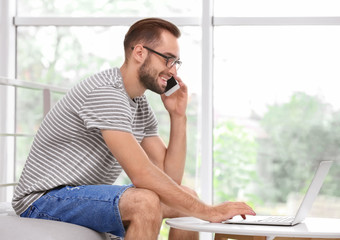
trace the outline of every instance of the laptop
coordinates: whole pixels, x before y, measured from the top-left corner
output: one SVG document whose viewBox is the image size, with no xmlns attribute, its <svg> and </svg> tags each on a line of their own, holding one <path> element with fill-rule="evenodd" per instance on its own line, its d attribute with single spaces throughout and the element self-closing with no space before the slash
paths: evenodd
<svg viewBox="0 0 340 240">
<path fill-rule="evenodd" d="M 333 161 L 321 161 L 319 166 L 308 189 L 300 206 L 295 216 L 246 216 L 246 219 L 244 219 L 240 216 L 236 216 L 232 219 L 223 222 L 223 223 L 244 224 L 268 225 L 283 226 L 292 226 L 297 224 L 303 221 L 308 214 L 312 206 L 312 205 L 316 198 L 327 174 Z"/>
</svg>

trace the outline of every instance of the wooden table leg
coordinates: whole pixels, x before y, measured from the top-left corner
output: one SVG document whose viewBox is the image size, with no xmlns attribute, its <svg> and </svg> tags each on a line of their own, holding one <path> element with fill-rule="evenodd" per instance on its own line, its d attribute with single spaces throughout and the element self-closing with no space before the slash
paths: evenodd
<svg viewBox="0 0 340 240">
<path fill-rule="evenodd" d="M 266 237 L 260 236 L 252 236 L 238 235 L 222 234 L 215 234 L 215 240 L 226 240 L 230 239 L 243 240 L 266 240 Z"/>
</svg>

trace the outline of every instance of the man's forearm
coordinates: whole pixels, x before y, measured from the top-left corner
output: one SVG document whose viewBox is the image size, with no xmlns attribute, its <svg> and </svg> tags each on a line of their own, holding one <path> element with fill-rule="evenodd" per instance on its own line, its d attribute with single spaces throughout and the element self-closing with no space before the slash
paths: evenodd
<svg viewBox="0 0 340 240">
<path fill-rule="evenodd" d="M 209 208 L 206 204 L 201 201 L 196 197 L 185 191 L 170 177 L 161 170 L 153 165 L 148 165 L 150 170 L 143 169 L 147 171 L 142 173 L 144 177 L 138 179 L 141 181 L 135 181 L 134 184 L 138 187 L 145 188 L 157 193 L 163 203 L 189 216 L 192 216 L 207 220 L 207 212 Z"/>
<path fill-rule="evenodd" d="M 143 149 L 138 143 L 132 134 L 125 132 L 110 130 L 102 130 L 102 135 L 108 147 L 116 158 L 131 180 L 134 185 L 139 188 L 149 189 L 157 194 L 163 203 L 180 211 L 187 215 L 197 217 L 208 221 L 219 222 L 227 219 L 239 214 L 249 214 L 253 215 L 255 214 L 250 207 L 242 203 L 234 203 L 226 202 L 216 206 L 208 206 L 192 195 L 184 191 L 171 177 L 164 173 L 162 169 L 152 163 Z"/>
<path fill-rule="evenodd" d="M 186 116 L 176 117 L 170 117 L 171 123 L 170 132 L 170 136 L 169 143 L 164 162 L 164 169 L 165 173 L 173 179 L 176 183 L 181 184 L 184 172 L 186 156 L 187 143 L 186 134 L 186 128 L 187 120 Z"/>
<path fill-rule="evenodd" d="M 163 170 L 151 162 L 147 155 L 132 134 L 120 131 L 106 130 L 102 130 L 103 137 L 108 147 L 111 151 L 127 174 L 134 185 L 139 188 L 148 189 L 158 194 L 161 200 L 161 201 L 170 206 L 189 215 L 197 217 L 203 217 L 206 205 L 193 196 L 183 190 L 175 180 L 173 180 L 171 176 L 163 172 Z M 184 122 L 176 122 L 176 124 L 184 124 Z M 176 152 L 174 154 L 176 157 Z"/>
</svg>

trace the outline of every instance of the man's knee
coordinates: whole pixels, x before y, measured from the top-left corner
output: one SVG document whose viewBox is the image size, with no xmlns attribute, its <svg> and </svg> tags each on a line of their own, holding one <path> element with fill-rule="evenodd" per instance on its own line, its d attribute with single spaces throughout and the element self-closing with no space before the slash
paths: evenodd
<svg viewBox="0 0 340 240">
<path fill-rule="evenodd" d="M 143 189 L 144 190 L 139 191 L 139 193 L 135 195 L 134 203 L 135 207 L 135 211 L 140 214 L 146 215 L 150 214 L 155 215 L 160 215 L 161 213 L 160 201 L 159 196 L 155 193 L 151 191 Z"/>
<path fill-rule="evenodd" d="M 122 219 L 128 221 L 137 221 L 152 222 L 155 224 L 162 221 L 162 216 L 161 205 L 159 197 L 157 194 L 149 190 L 144 189 L 140 189 L 134 188 L 135 189 L 130 189 L 124 193 L 120 201 L 120 210 L 122 215 Z"/>
</svg>

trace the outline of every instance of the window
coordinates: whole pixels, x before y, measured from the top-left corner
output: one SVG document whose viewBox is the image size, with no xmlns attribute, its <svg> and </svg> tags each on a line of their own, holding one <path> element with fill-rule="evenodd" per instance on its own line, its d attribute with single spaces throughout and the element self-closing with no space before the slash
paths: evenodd
<svg viewBox="0 0 340 240">
<path fill-rule="evenodd" d="M 180 40 L 182 65 L 179 74 L 189 87 L 188 124 L 188 145 L 186 169 L 184 183 L 198 190 L 202 195 L 211 192 L 213 186 L 214 203 L 228 200 L 246 200 L 260 213 L 294 213 L 295 209 L 288 206 L 298 204 L 320 160 L 333 159 L 334 163 L 320 195 L 312 211 L 312 216 L 340 217 L 339 204 L 340 158 L 339 101 L 336 84 L 339 78 L 340 7 L 337 0 L 219 0 L 159 1 L 144 0 L 137 3 L 131 0 L 67 1 L 26 0 L 17 2 L 17 15 L 14 20 L 17 32 L 17 79 L 68 88 L 93 73 L 114 66 L 120 66 L 123 62 L 123 37 L 130 24 L 145 16 L 164 17 L 179 25 L 182 32 Z M 6 120 L 8 127 L 3 131 L 5 125 L 1 122 L 1 132 L 14 132 L 20 136 L 1 136 L 1 141 L 6 141 L 15 151 L 7 151 L 7 172 L 15 172 L 13 181 L 17 181 L 34 134 L 43 117 L 42 107 L 37 104 L 41 102 L 41 90 L 19 89 L 4 90 L 10 99 L 16 98 L 15 111 L 16 117 Z M 169 120 L 157 94 L 146 92 L 160 123 L 160 134 L 167 143 Z M 213 166 L 214 176 L 204 175 L 205 166 Z M 212 29 L 212 41 L 205 42 L 208 27 Z M 207 90 L 213 97 L 213 103 L 202 97 Z M 58 92 L 51 94 L 54 102 L 61 98 L 63 94 Z M 207 56 L 212 59 L 213 66 L 212 70 L 205 65 Z M 212 137 L 213 149 L 209 149 L 210 141 L 203 132 Z M 7 109 L 11 108 L 14 101 L 8 101 Z M 213 121 L 213 126 L 203 125 Z M 328 211 L 323 208 L 328 206 L 333 211 Z M 205 88 L 213 84 L 213 89 Z"/>
<path fill-rule="evenodd" d="M 214 201 L 219 202 L 225 199 L 247 201 L 261 214 L 295 214 L 305 192 L 318 165 L 321 160 L 335 160 L 311 213 L 312 216 L 339 217 L 337 202 L 339 198 L 340 186 L 338 185 L 340 173 L 338 142 L 339 101 L 335 85 L 339 75 L 337 68 L 340 62 L 339 55 L 340 49 L 337 43 L 340 39 L 339 16 L 339 3 L 335 1 L 246 1 L 227 1 L 215 0 L 214 35 L 214 164 Z"/>
<path fill-rule="evenodd" d="M 71 26 L 66 25 L 44 26 L 44 20 L 39 21 L 34 27 L 26 23 L 18 24 L 17 31 L 17 77 L 24 80 L 57 86 L 63 86 L 69 88 L 81 80 L 94 73 L 112 67 L 120 67 L 124 61 L 123 40 L 129 26 L 115 24 L 111 26 Z M 190 100 L 188 106 L 188 146 L 187 160 L 184 183 L 194 188 L 196 184 L 197 134 L 197 120 L 200 86 L 201 72 L 196 70 L 200 68 L 201 31 L 199 27 L 184 25 L 180 27 L 183 36 L 180 40 L 182 66 L 179 73 L 189 87 Z M 26 15 L 69 16 L 87 16 L 94 11 L 94 16 L 110 16 L 118 12 L 124 16 L 134 15 L 144 15 L 146 11 L 153 11 L 154 7 L 164 14 L 174 17 L 189 12 L 183 4 L 180 10 L 172 1 L 169 8 L 170 3 L 160 4 L 147 1 L 133 7 L 125 1 L 105 1 L 97 2 L 95 7 L 88 1 L 82 1 L 75 3 L 69 3 L 69 1 L 21 1 L 18 5 L 19 18 Z M 17 117 L 17 129 L 30 129 L 34 133 L 32 126 L 38 126 L 42 118 L 41 106 L 31 106 L 27 96 L 22 96 L 17 93 L 18 109 L 32 109 L 28 117 L 31 121 L 21 120 Z M 160 123 L 159 131 L 164 140 L 168 142 L 169 124 L 169 118 L 158 95 L 147 92 L 148 97 Z M 18 142 L 17 149 L 22 149 L 16 160 L 17 168 L 21 170 L 29 149 L 21 146 L 21 142 Z M 32 103 L 40 101 L 31 89 L 28 93 Z M 200 4 L 196 7 L 190 7 L 190 11 L 193 16 L 197 14 Z M 56 22 L 60 21 L 61 17 L 56 19 Z M 16 180 L 21 175 L 17 173 Z M 130 19 L 131 24 L 136 20 Z M 30 145 L 22 141 L 25 146 Z M 189 0 L 186 4 L 190 4 Z"/>
</svg>

